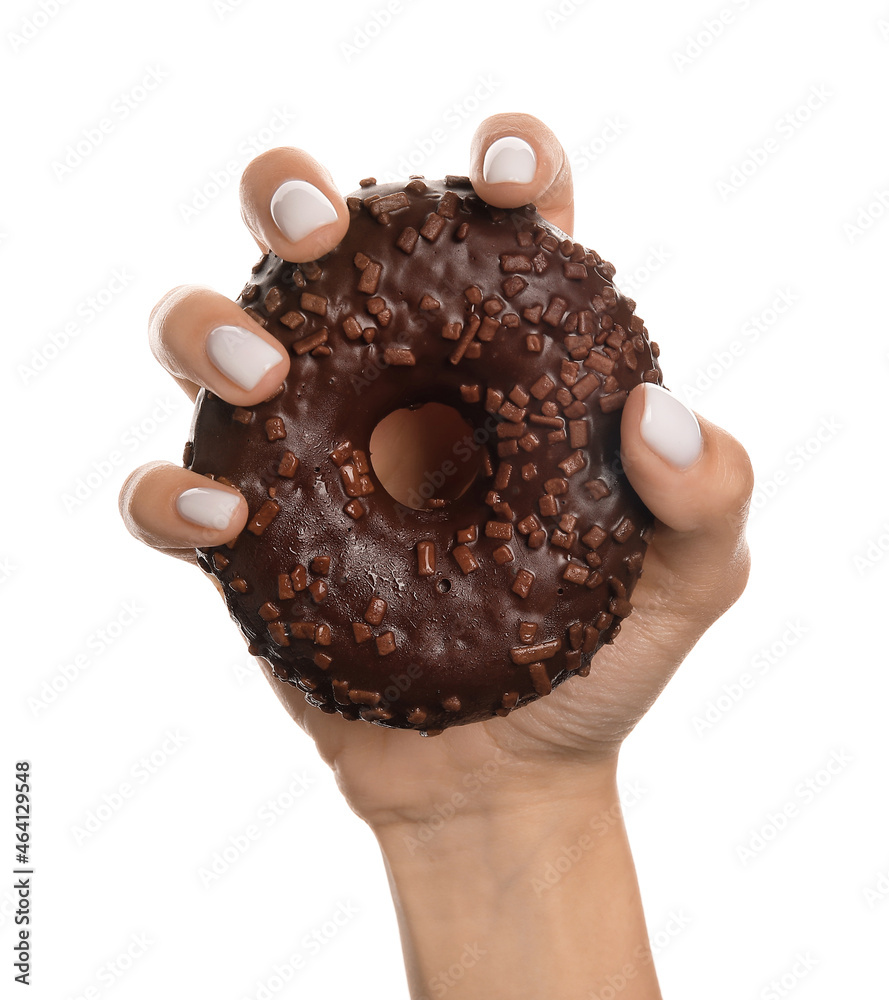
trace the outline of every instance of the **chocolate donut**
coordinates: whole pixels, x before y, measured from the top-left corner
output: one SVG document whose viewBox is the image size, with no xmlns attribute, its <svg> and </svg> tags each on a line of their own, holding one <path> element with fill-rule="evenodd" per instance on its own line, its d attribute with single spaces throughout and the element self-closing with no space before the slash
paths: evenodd
<svg viewBox="0 0 889 1000">
<path fill-rule="evenodd" d="M 594 652 L 616 637 L 641 570 L 652 517 L 628 483 L 619 460 L 621 410 L 630 389 L 642 381 L 661 383 L 657 352 L 632 302 L 613 285 L 614 267 L 543 220 L 531 205 L 509 211 L 491 207 L 474 194 L 467 178 L 449 177 L 440 183 L 413 177 L 406 185 L 365 182 L 347 201 L 352 218 L 345 239 L 315 263 L 291 264 L 269 253 L 259 261 L 238 302 L 292 353 L 287 382 L 271 399 L 251 408 L 235 407 L 204 390 L 198 399 L 185 466 L 241 490 L 251 511 L 245 530 L 228 545 L 198 550 L 198 563 L 218 580 L 252 653 L 266 658 L 277 677 L 299 687 L 312 705 L 350 719 L 433 734 L 447 727 L 505 715 L 543 695 L 574 674 L 587 675 Z M 405 496 L 390 496 L 375 465 L 371 433 L 393 411 L 415 409 L 434 404 L 466 431 Z"/>
</svg>

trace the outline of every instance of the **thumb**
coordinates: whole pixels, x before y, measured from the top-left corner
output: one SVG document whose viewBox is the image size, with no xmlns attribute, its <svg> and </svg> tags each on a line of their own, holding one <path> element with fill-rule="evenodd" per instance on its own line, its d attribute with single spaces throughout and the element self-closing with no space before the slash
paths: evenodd
<svg viewBox="0 0 889 1000">
<path fill-rule="evenodd" d="M 740 597 L 749 574 L 749 554 L 744 531 L 753 485 L 752 466 L 744 448 L 728 432 L 697 416 L 676 397 L 658 385 L 647 383 L 637 386 L 629 396 L 621 419 L 621 458 L 625 472 L 637 493 L 655 516 L 657 524 L 645 568 L 652 568 L 638 594 L 652 611 L 661 610 L 706 628 Z"/>
</svg>

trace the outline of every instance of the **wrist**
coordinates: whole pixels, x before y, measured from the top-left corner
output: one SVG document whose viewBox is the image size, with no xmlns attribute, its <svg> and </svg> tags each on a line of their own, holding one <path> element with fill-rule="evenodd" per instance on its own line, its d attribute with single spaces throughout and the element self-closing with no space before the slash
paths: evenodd
<svg viewBox="0 0 889 1000">
<path fill-rule="evenodd" d="M 450 986 L 449 996 L 509 995 L 517 999 L 554 994 L 566 997 L 595 995 L 595 985 L 619 974 L 631 985 L 622 1000 L 659 997 L 638 890 L 616 786 L 616 760 L 588 769 L 567 787 L 554 780 L 548 792 L 538 788 L 523 795 L 511 795 L 501 787 L 482 807 L 457 801 L 423 821 L 387 823 L 375 829 L 385 861 L 402 934 L 412 997 L 440 996 L 440 985 Z"/>
<path fill-rule="evenodd" d="M 503 775 L 496 758 L 464 775 L 465 779 L 416 810 L 415 815 L 370 822 L 388 864 L 394 872 L 428 869 L 431 874 L 462 862 L 482 868 L 488 879 L 507 878 L 513 869 L 530 870 L 536 858 L 550 853 L 557 842 L 581 838 L 585 833 L 596 839 L 623 825 L 616 779 L 617 757 L 567 771 L 554 767 L 551 779 L 521 776 L 521 765 L 509 762 L 510 775 Z"/>
</svg>

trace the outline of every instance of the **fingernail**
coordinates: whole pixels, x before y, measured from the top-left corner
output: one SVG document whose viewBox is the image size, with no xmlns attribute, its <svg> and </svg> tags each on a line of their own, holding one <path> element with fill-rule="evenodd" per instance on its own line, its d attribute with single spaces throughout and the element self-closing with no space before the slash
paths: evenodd
<svg viewBox="0 0 889 1000">
<path fill-rule="evenodd" d="M 521 138 L 507 136 L 496 140 L 488 149 L 483 160 L 483 179 L 489 183 L 511 182 L 525 184 L 530 183 L 534 178 L 537 162 L 536 155 L 532 147 Z"/>
<path fill-rule="evenodd" d="M 224 375 L 245 390 L 253 390 L 265 373 L 283 360 L 279 352 L 257 335 L 246 329 L 236 326 L 224 325 L 211 329 L 206 342 L 206 351 L 213 365 Z"/>
<path fill-rule="evenodd" d="M 685 470 L 696 462 L 702 452 L 702 437 L 697 419 L 692 411 L 680 400 L 665 389 L 652 383 L 645 383 L 644 388 L 644 409 L 640 429 L 643 440 L 657 454 L 667 462 L 680 470 Z"/>
<path fill-rule="evenodd" d="M 184 491 L 177 499 L 176 504 L 179 514 L 187 520 L 204 527 L 223 530 L 229 526 L 232 517 L 240 502 L 239 496 L 220 489 L 198 487 Z"/>
<path fill-rule="evenodd" d="M 271 199 L 271 212 L 273 220 L 285 238 L 292 242 L 297 242 L 321 226 L 334 222 L 337 218 L 336 210 L 331 202 L 318 188 L 306 181 L 300 180 L 291 180 L 280 185 Z"/>
</svg>

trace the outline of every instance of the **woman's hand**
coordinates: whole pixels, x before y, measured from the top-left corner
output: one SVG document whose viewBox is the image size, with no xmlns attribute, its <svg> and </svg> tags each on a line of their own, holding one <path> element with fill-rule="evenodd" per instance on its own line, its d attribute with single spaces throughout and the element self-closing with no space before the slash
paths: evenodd
<svg viewBox="0 0 889 1000">
<path fill-rule="evenodd" d="M 402 921 L 409 970 L 420 985 L 439 948 L 416 928 L 426 918 L 422 893 L 417 899 L 417 864 L 444 860 L 440 899 L 461 882 L 451 863 L 457 856 L 478 887 L 478 850 L 467 867 L 465 850 L 490 838 L 494 830 L 513 864 L 527 867 L 552 838 L 571 838 L 605 812 L 619 810 L 614 781 L 617 751 L 703 632 L 740 596 L 747 580 L 749 558 L 743 531 L 753 478 L 746 452 L 729 434 L 694 414 L 667 391 L 648 383 L 632 390 L 621 421 L 623 467 L 632 485 L 656 517 L 656 528 L 633 599 L 634 609 L 616 642 L 595 655 L 588 678 L 573 678 L 542 699 L 504 718 L 449 729 L 434 740 L 322 713 L 306 703 L 300 689 L 275 679 L 267 662 L 259 662 L 287 711 L 313 738 L 351 806 L 378 834 L 388 861 Z M 210 290 L 187 286 L 172 290 L 154 309 L 150 323 L 151 349 L 192 400 L 204 386 L 232 404 L 250 406 L 270 396 L 287 374 L 289 363 L 285 350 L 232 301 Z M 273 149 L 251 162 L 241 183 L 243 217 L 260 247 L 291 261 L 310 261 L 336 246 L 348 227 L 348 210 L 326 171 L 306 153 L 295 149 Z M 195 548 L 222 544 L 243 530 L 247 506 L 239 492 L 172 465 L 154 462 L 135 471 L 122 488 L 120 509 L 129 530 L 147 544 L 191 562 Z M 549 221 L 571 235 L 574 193 L 567 156 L 554 134 L 536 118 L 506 113 L 485 120 L 472 141 L 470 177 L 479 196 L 498 207 L 516 207 L 532 201 Z M 600 887 L 621 870 L 624 888 L 636 886 L 619 821 L 607 830 L 612 862 L 591 877 Z M 641 913 L 629 904 L 623 923 L 630 931 L 613 958 L 647 945 Z M 515 868 L 499 854 L 485 866 L 499 887 L 492 900 L 503 900 Z M 416 835 L 443 807 L 454 814 L 445 831 L 427 846 Z M 641 961 L 638 983 L 653 982 L 649 957 Z M 589 961 L 608 962 L 605 957 L 590 946 Z M 626 991 L 625 998 L 658 994 Z M 407 889 L 398 872 L 411 873 Z"/>
<path fill-rule="evenodd" d="M 325 759 L 334 766 L 344 794 L 358 813 L 373 823 L 399 817 L 420 817 L 467 773 L 499 752 L 521 762 L 519 794 L 527 794 L 536 776 L 542 789 L 551 790 L 554 770 L 612 756 L 702 633 L 742 593 L 749 561 L 743 534 L 745 512 L 752 485 L 747 454 L 732 437 L 706 421 L 694 418 L 677 398 L 647 384 L 632 391 L 622 418 L 622 459 L 629 479 L 658 521 L 633 600 L 634 609 L 617 642 L 597 653 L 588 679 L 574 678 L 541 700 L 504 719 L 450 729 L 434 740 L 327 715 L 306 704 L 299 689 L 266 676 L 292 716 L 312 735 Z M 186 285 L 169 292 L 152 311 L 149 336 L 155 355 L 193 400 L 203 386 L 235 405 L 252 406 L 270 395 L 286 376 L 290 362 L 284 348 L 231 300 L 209 290 Z M 242 215 L 261 249 L 295 261 L 311 260 L 333 248 L 346 232 L 349 212 L 326 170 L 301 150 L 282 148 L 264 153 L 247 167 L 241 183 Z M 237 491 L 174 465 L 153 463 L 134 471 L 121 491 L 121 511 L 132 534 L 154 547 L 192 562 L 195 547 L 219 545 L 238 534 L 247 519 L 246 503 Z M 573 188 L 566 153 L 548 127 L 528 115 L 504 114 L 485 120 L 472 139 L 470 177 L 479 195 L 502 208 L 533 202 L 547 219 L 570 234 L 573 216 Z M 511 783 L 505 766 L 498 780 L 504 795 Z"/>
</svg>

